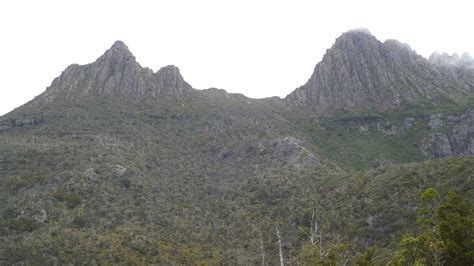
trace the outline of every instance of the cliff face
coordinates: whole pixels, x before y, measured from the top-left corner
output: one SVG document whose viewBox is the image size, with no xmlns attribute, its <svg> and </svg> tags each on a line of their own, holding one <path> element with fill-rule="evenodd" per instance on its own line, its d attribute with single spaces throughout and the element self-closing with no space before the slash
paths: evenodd
<svg viewBox="0 0 474 266">
<path fill-rule="evenodd" d="M 150 69 L 141 67 L 126 45 L 120 41 L 116 41 L 113 46 L 94 62 L 86 65 L 71 65 L 57 78 L 52 82 L 51 86 L 47 88 L 46 92 L 39 96 L 39 101 L 50 101 L 55 98 L 61 96 L 68 98 L 80 97 L 86 95 L 151 96 L 156 96 L 160 94 L 171 95 L 180 97 L 193 90 L 191 86 L 183 80 L 178 68 L 174 66 L 168 66 L 161 69 L 155 73 Z"/>
<path fill-rule="evenodd" d="M 440 114 L 430 116 L 429 127 L 430 131 L 427 136 L 424 137 L 421 144 L 421 149 L 428 158 L 443 158 L 447 157 L 474 156 L 474 110 L 470 110 L 459 116 L 450 116 L 444 117 Z"/>
<path fill-rule="evenodd" d="M 349 31 L 338 38 L 333 46 L 326 53 L 321 62 L 317 64 L 311 77 L 306 84 L 298 88 L 286 97 L 287 101 L 292 104 L 311 107 L 323 112 L 368 110 L 373 109 L 380 111 L 399 109 L 412 104 L 422 104 L 435 105 L 445 100 L 456 101 L 473 88 L 472 84 L 464 80 L 460 75 L 438 67 L 416 53 L 407 45 L 394 40 L 388 40 L 382 43 L 369 33 L 364 31 Z"/>
</svg>

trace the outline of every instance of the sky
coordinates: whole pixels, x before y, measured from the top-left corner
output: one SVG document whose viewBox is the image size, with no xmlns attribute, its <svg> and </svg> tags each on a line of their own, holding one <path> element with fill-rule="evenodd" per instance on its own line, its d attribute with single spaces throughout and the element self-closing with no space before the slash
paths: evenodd
<svg viewBox="0 0 474 266">
<path fill-rule="evenodd" d="M 306 82 L 326 51 L 342 33 L 355 28 L 367 28 L 378 40 L 395 39 L 408 44 L 417 52 L 426 57 L 435 51 L 461 54 L 466 51 L 474 55 L 474 1 L 399 0 L 395 1 L 367 0 L 350 1 L 256 0 L 184 0 L 156 1 L 84 0 L 79 1 L 61 0 L 23 1 L 0 1 L 0 116 L 25 103 L 44 91 L 67 66 L 74 63 L 85 64 L 92 62 L 101 55 L 117 40 L 125 42 L 140 64 L 156 71 L 161 67 L 172 64 L 178 66 L 185 80 L 197 89 L 218 88 L 256 98 L 275 96 L 283 97 Z"/>
</svg>

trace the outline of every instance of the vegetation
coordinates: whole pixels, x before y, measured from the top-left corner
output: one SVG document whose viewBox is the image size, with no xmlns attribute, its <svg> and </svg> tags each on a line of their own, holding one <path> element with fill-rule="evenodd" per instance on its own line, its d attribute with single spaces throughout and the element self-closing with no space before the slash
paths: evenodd
<svg viewBox="0 0 474 266">
<path fill-rule="evenodd" d="M 474 200 L 474 158 L 429 159 L 420 151 L 418 142 L 428 133 L 428 113 L 418 116 L 401 114 L 385 115 L 356 114 L 321 118 L 310 112 L 267 100 L 252 100 L 236 95 L 209 93 L 207 97 L 147 99 L 92 97 L 73 102 L 63 99 L 38 107 L 25 106 L 1 118 L 0 125 L 9 125 L 11 120 L 34 118 L 44 122 L 35 125 L 9 128 L 0 134 L 0 264 L 96 264 L 229 265 L 279 264 L 280 256 L 276 227 L 279 231 L 283 260 L 289 264 L 314 265 L 334 265 L 348 263 L 358 265 L 384 265 L 392 259 L 402 261 L 408 244 L 424 247 L 426 222 L 416 223 L 419 210 L 428 208 L 428 202 L 418 203 L 418 195 L 428 188 L 435 188 L 439 198 L 433 220 L 437 227 L 437 235 L 429 240 L 443 248 L 443 259 L 466 252 L 465 244 L 453 236 L 470 224 L 465 219 L 447 229 L 443 222 L 467 215 L 448 206 L 466 206 Z M 417 119 L 409 130 L 387 134 L 392 126 L 400 128 L 408 116 Z M 450 190 L 463 196 L 464 200 L 447 197 Z M 47 222 L 38 218 L 43 209 L 47 214 Z M 302 141 L 283 141 L 288 136 Z M 423 261 L 417 252 L 415 260 Z M 317 159 L 307 161 L 311 154 Z"/>
<path fill-rule="evenodd" d="M 449 192 L 445 200 L 440 200 L 440 194 L 434 189 L 430 188 L 422 194 L 422 207 L 420 210 L 420 219 L 419 221 L 422 226 L 422 232 L 414 236 L 407 235 L 403 237 L 392 261 L 392 265 L 472 265 L 474 262 L 474 205 L 458 194 L 453 192 Z"/>
</svg>

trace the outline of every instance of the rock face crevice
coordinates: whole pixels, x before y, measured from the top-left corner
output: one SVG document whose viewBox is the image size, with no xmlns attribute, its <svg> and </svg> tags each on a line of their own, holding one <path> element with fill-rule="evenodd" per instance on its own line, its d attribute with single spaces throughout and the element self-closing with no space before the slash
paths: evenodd
<svg viewBox="0 0 474 266">
<path fill-rule="evenodd" d="M 126 45 L 122 41 L 117 41 L 100 57 L 95 62 L 85 65 L 80 65 L 74 64 L 67 67 L 60 76 L 56 78 L 43 94 L 38 99 L 45 101 L 50 101 L 57 97 L 62 96 L 68 98 L 80 97 L 86 95 L 104 95 L 127 96 L 149 96 L 168 95 L 182 97 L 193 90 L 191 86 L 183 79 L 178 68 L 174 66 L 167 66 L 159 70 L 155 74 L 151 69 L 141 67 Z"/>
<path fill-rule="evenodd" d="M 320 110 L 321 112 L 371 110 L 384 111 L 398 109 L 411 104 L 436 104 L 446 99 L 455 101 L 472 88 L 472 83 L 464 78 L 469 74 L 461 75 L 450 70 L 438 67 L 416 53 L 407 45 L 394 40 L 388 40 L 382 43 L 366 31 L 357 30 L 344 33 L 326 53 L 321 62 L 317 64 L 311 77 L 306 84 L 298 88 L 286 97 L 287 102 L 300 106 L 308 106 Z"/>
</svg>

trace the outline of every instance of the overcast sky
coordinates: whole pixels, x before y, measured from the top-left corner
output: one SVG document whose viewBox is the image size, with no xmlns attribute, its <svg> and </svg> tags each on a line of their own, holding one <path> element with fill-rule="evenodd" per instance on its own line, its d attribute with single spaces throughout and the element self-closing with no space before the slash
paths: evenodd
<svg viewBox="0 0 474 266">
<path fill-rule="evenodd" d="M 1 75 L 0 104 L 0 115 L 8 112 L 38 95 L 71 63 L 87 64 L 93 61 L 112 45 L 115 40 L 121 40 L 126 43 L 141 65 L 157 70 L 163 66 L 171 64 L 178 66 L 186 81 L 198 89 L 216 87 L 258 98 L 272 96 L 284 96 L 308 80 L 316 64 L 338 36 L 348 30 L 356 28 L 367 28 L 380 40 L 397 39 L 408 44 L 420 54 L 426 57 L 436 50 L 451 53 L 474 52 L 474 5 L 467 1 L 400 1 L 300 1 L 296 0 L 280 1 L 274 0 L 228 1 L 222 0 L 156 1 L 92 1 L 42 0 L 26 1 L 0 1 L 0 71 Z"/>
</svg>

